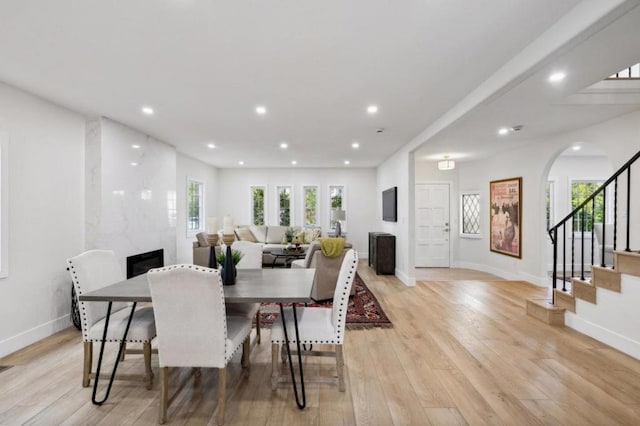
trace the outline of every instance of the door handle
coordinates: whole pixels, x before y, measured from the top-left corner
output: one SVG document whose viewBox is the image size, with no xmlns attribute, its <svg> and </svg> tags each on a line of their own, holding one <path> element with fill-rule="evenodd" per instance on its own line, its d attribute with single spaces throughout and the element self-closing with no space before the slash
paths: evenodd
<svg viewBox="0 0 640 426">
<path fill-rule="evenodd" d="M 443 231 L 445 232 L 449 232 L 449 228 L 444 228 Z"/>
</svg>

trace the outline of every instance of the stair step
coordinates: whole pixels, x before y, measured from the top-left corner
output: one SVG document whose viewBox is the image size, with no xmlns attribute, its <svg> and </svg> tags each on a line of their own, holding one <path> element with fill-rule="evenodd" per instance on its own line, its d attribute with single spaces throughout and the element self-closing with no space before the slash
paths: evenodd
<svg viewBox="0 0 640 426">
<path fill-rule="evenodd" d="M 564 292 L 558 289 L 554 289 L 555 299 L 555 306 L 558 307 L 563 308 L 567 310 L 575 313 L 575 299 L 573 295 L 568 292 Z"/>
<path fill-rule="evenodd" d="M 621 275 L 619 271 L 604 267 L 593 265 L 592 268 L 592 282 L 595 287 L 605 288 L 612 291 L 621 292 Z"/>
<path fill-rule="evenodd" d="M 584 300 L 592 304 L 596 304 L 596 287 L 588 281 L 577 279 L 579 278 L 573 278 L 572 283 L 572 291 L 574 298 Z"/>
<path fill-rule="evenodd" d="M 640 253 L 636 252 L 632 252 L 620 251 L 617 250 L 614 252 L 616 269 L 618 272 L 638 276 L 640 276 Z"/>
<path fill-rule="evenodd" d="M 527 314 L 547 324 L 551 325 L 564 326 L 564 317 L 565 309 L 552 305 L 551 299 L 527 299 Z"/>
</svg>

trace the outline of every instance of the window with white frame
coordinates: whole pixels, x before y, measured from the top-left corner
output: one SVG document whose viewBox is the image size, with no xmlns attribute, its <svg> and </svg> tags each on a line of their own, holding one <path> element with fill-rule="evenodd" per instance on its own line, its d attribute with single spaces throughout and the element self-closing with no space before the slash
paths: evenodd
<svg viewBox="0 0 640 426">
<path fill-rule="evenodd" d="M 314 226 L 318 225 L 318 186 L 306 186 L 303 188 L 304 198 L 304 227 Z"/>
<path fill-rule="evenodd" d="M 254 225 L 265 225 L 265 194 L 266 190 L 264 186 L 251 186 L 251 223 Z"/>
<path fill-rule="evenodd" d="M 546 188 L 546 229 L 548 230 L 555 225 L 555 191 L 556 193 L 555 185 L 555 181 L 548 181 Z"/>
<path fill-rule="evenodd" d="M 204 182 L 191 178 L 187 178 L 187 234 L 192 235 L 205 230 L 204 229 L 204 219 L 205 215 L 204 208 Z"/>
<path fill-rule="evenodd" d="M 610 195 L 610 188 L 606 188 L 607 195 L 606 206 L 604 206 L 602 193 L 597 196 L 582 209 L 576 215 L 573 220 L 573 232 L 582 232 L 584 223 L 584 231 L 590 233 L 593 228 L 593 223 L 602 223 L 606 208 L 607 223 L 612 223 L 612 198 Z M 571 212 L 580 205 L 602 185 L 603 181 L 571 181 Z"/>
<path fill-rule="evenodd" d="M 280 226 L 291 226 L 291 186 L 277 186 L 278 206 L 278 218 Z"/>
<path fill-rule="evenodd" d="M 480 237 L 480 195 L 478 191 L 461 192 L 461 199 L 460 206 L 461 210 L 460 219 L 460 232 L 461 236 L 470 237 Z"/>
<path fill-rule="evenodd" d="M 345 187 L 341 185 L 336 185 L 334 186 L 329 186 L 329 206 L 330 204 L 329 215 L 330 213 L 329 222 L 333 230 L 335 227 L 335 220 L 332 218 L 334 217 L 332 213 L 335 210 L 339 210 L 343 211 L 346 219 Z M 346 232 L 345 220 L 341 220 L 341 224 L 342 232 Z"/>
</svg>

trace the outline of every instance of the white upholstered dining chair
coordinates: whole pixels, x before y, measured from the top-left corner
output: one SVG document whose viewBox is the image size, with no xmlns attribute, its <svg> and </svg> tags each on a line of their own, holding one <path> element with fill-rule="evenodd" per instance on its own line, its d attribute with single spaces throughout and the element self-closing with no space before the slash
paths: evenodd
<svg viewBox="0 0 640 426">
<path fill-rule="evenodd" d="M 351 248 L 345 255 L 338 276 L 334 295 L 332 308 L 316 307 L 304 307 L 296 308 L 300 341 L 301 344 L 332 344 L 335 352 L 315 351 L 302 351 L 303 355 L 326 356 L 335 356 L 339 391 L 344 391 L 344 369 L 343 346 L 346 322 L 346 315 L 350 292 L 356 272 L 358 259 L 357 252 Z M 272 342 L 272 389 L 276 389 L 279 379 L 279 371 L 278 354 L 281 346 L 286 344 L 281 318 L 273 323 L 271 334 Z M 296 337 L 292 312 L 292 307 L 284 309 L 287 327 L 287 333 L 290 344 L 296 344 Z"/>
<path fill-rule="evenodd" d="M 244 241 L 236 241 L 231 246 L 233 250 L 238 250 L 244 255 L 236 266 L 237 269 L 261 269 L 263 253 L 261 244 Z M 256 330 L 256 339 L 257 343 L 261 343 L 261 320 L 260 303 L 235 303 L 226 305 L 226 310 L 228 315 L 239 316 L 251 319 L 255 318 Z M 222 247 L 223 252 L 227 251 L 224 245 Z"/>
<path fill-rule="evenodd" d="M 105 250 L 89 250 L 77 256 L 67 259 L 68 268 L 77 296 L 98 289 L 125 279 L 118 261 L 113 251 Z M 102 341 L 108 302 L 86 302 L 78 300 L 79 309 L 84 347 L 84 362 L 82 380 L 82 387 L 88 387 L 92 378 L 93 350 L 93 343 Z M 156 333 L 153 308 L 143 307 L 135 310 L 125 343 L 142 343 L 142 352 L 144 356 L 145 370 L 145 380 L 147 389 L 151 389 L 153 378 L 151 366 L 151 340 L 155 337 Z M 131 303 L 119 302 L 113 302 L 107 330 L 106 342 L 121 342 L 131 311 Z M 140 353 L 139 350 L 129 352 Z"/>
<path fill-rule="evenodd" d="M 155 313 L 161 388 L 159 423 L 166 422 L 169 398 L 168 391 L 168 367 L 218 368 L 219 372 L 218 387 L 218 423 L 223 425 L 226 396 L 226 366 L 236 351 L 243 346 L 242 365 L 249 366 L 249 337 L 251 330 L 251 320 L 243 317 L 227 317 L 225 310 L 225 302 L 222 282 L 218 270 L 192 265 L 174 265 L 168 267 L 149 270 L 147 275 Z"/>
</svg>

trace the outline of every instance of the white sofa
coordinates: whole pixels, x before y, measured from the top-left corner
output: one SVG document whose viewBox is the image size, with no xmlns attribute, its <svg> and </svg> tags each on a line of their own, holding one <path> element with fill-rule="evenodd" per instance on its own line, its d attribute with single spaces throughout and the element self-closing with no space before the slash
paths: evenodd
<svg viewBox="0 0 640 426">
<path fill-rule="evenodd" d="M 302 246 L 306 250 L 311 242 L 321 236 L 321 232 L 320 228 L 313 228 L 278 226 L 256 225 L 240 225 L 235 228 L 236 239 L 239 241 L 247 241 L 262 245 L 263 257 L 263 265 L 271 265 L 274 261 L 274 257 L 269 253 L 275 249 L 281 249 L 286 247 L 286 243 L 285 236 L 287 229 L 292 228 L 295 235 L 303 238 Z M 277 259 L 280 263 L 284 261 L 283 259 Z"/>
<path fill-rule="evenodd" d="M 235 232 L 237 241 L 246 241 L 261 245 L 263 255 L 262 260 L 263 265 L 272 265 L 275 257 L 270 254 L 272 250 L 286 247 L 286 243 L 283 243 L 287 229 L 292 228 L 295 235 L 301 236 L 304 232 L 304 242 L 301 244 L 306 250 L 311 242 L 320 237 L 321 233 L 320 228 L 311 228 L 278 226 L 242 225 L 236 227 Z M 195 241 L 193 244 L 193 263 L 197 265 L 208 266 L 210 247 L 204 240 L 201 242 Z M 278 258 L 276 264 L 282 264 L 284 259 Z M 222 242 L 221 236 L 219 241 Z"/>
</svg>

